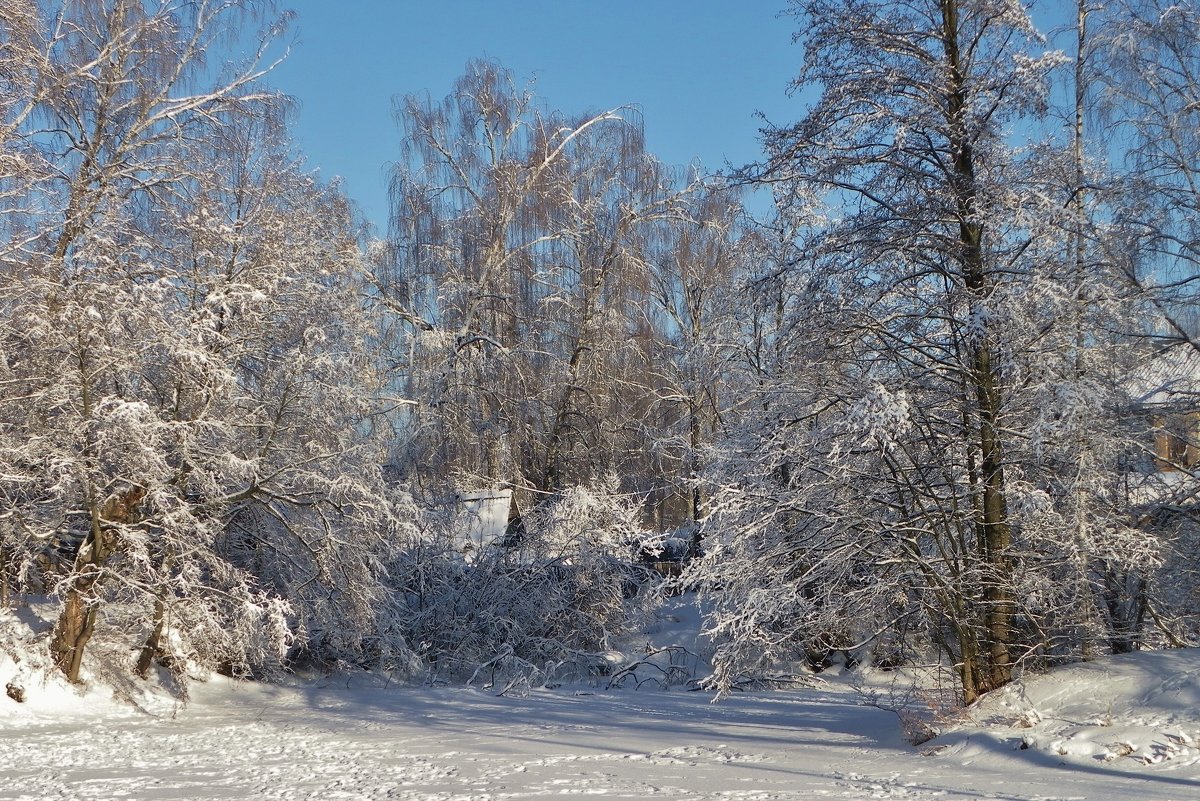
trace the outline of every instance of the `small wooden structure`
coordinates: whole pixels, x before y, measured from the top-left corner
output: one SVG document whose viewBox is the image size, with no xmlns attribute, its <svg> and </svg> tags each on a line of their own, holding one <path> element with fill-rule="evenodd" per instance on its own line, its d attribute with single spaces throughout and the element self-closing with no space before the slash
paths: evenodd
<svg viewBox="0 0 1200 801">
<path fill-rule="evenodd" d="M 1166 349 L 1142 366 L 1135 375 L 1132 388 L 1135 407 L 1147 416 L 1154 438 L 1154 468 L 1160 471 L 1175 471 L 1200 466 L 1200 353 L 1186 342 Z"/>
</svg>

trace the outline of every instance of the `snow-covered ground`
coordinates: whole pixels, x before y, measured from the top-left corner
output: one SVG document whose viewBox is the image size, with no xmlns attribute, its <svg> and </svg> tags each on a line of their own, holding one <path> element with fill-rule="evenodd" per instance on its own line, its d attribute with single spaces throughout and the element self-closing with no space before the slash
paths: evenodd
<svg viewBox="0 0 1200 801">
<path fill-rule="evenodd" d="M 714 704 L 706 694 L 682 691 L 539 691 L 518 697 L 497 697 L 478 690 L 387 687 L 367 676 L 278 687 L 216 679 L 195 686 L 186 707 L 149 695 L 139 708 L 92 693 L 85 696 L 33 684 L 24 705 L 0 698 L 0 799 L 523 799 L 592 796 L 620 799 L 972 799 L 1023 801 L 1131 799 L 1191 801 L 1200 797 L 1200 657 L 1195 650 L 1132 655 L 1073 666 L 1029 681 L 986 700 L 958 729 L 916 747 L 905 743 L 897 715 L 867 705 L 849 682 L 834 681 L 827 688 L 736 695 Z"/>
</svg>

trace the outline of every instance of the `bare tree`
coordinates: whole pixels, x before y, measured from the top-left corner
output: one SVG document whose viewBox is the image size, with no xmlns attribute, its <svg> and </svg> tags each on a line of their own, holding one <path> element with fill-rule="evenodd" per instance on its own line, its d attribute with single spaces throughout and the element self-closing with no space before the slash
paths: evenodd
<svg viewBox="0 0 1200 801">
<path fill-rule="evenodd" d="M 1125 176 L 1115 220 L 1125 239 L 1124 260 L 1129 277 L 1151 293 L 1161 312 L 1170 320 L 1174 337 L 1194 342 L 1195 332 L 1189 330 L 1183 309 L 1194 305 L 1199 255 L 1197 251 L 1197 225 L 1200 218 L 1200 174 L 1196 171 L 1200 149 L 1196 123 L 1200 107 L 1199 10 L 1190 2 L 1168 4 L 1152 1 L 1119 3 L 1106 21 L 1100 45 L 1105 61 L 1112 125 L 1130 143 L 1119 172 Z"/>
<path fill-rule="evenodd" d="M 1009 326 L 1013 276 L 1024 270 L 1022 242 L 1009 233 L 1033 198 L 1023 165 L 1003 141 L 1003 126 L 1015 120 L 1035 120 L 1045 104 L 1045 78 L 1057 59 L 1038 56 L 1038 36 L 1018 3 L 942 0 L 905 5 L 820 1 L 794 3 L 807 53 L 797 86 L 819 85 L 824 93 L 799 124 L 765 130 L 768 161 L 748 178 L 774 187 L 785 230 L 801 237 L 783 270 L 799 272 L 805 297 L 787 318 L 791 370 L 781 378 L 804 387 L 778 409 L 764 387 L 760 407 L 780 430 L 764 430 L 750 447 L 765 467 L 751 471 L 779 499 L 763 510 L 746 498 L 764 490 L 733 489 L 724 502 L 757 520 L 771 580 L 804 588 L 796 598 L 808 619 L 876 619 L 922 607 L 934 639 L 953 655 L 967 701 L 1010 680 L 1016 660 L 1013 490 L 1010 463 L 1015 353 L 1024 344 Z M 877 568 L 890 576 L 882 584 L 907 588 L 898 610 L 866 577 Z M 754 626 L 753 619 L 739 612 L 727 626 Z M 802 631 L 780 635 L 780 642 L 804 640 Z M 795 359 L 821 365 L 801 369 Z"/>
<path fill-rule="evenodd" d="M 406 133 L 405 157 L 393 179 L 391 260 L 381 273 L 381 297 L 406 329 L 399 338 L 406 396 L 421 403 L 409 413 L 408 432 L 417 431 L 418 463 L 447 467 L 468 482 L 499 482 L 551 492 L 625 468 L 642 448 L 631 421 L 643 404 L 647 337 L 639 308 L 649 294 L 650 254 L 657 227 L 686 217 L 681 198 L 690 191 L 647 155 L 635 110 L 621 109 L 575 118 L 541 110 L 530 90 L 517 88 L 510 73 L 492 62 L 473 62 L 443 104 L 412 96 L 401 99 L 396 112 Z M 421 443 L 420 432 L 434 433 Z"/>
<path fill-rule="evenodd" d="M 656 410 L 658 415 L 645 420 L 648 440 L 661 439 L 663 427 L 673 435 L 665 457 L 676 461 L 663 477 L 686 500 L 684 512 L 677 516 L 697 527 L 707 514 L 702 478 L 707 452 L 720 425 L 722 409 L 732 401 L 724 397 L 727 363 L 737 355 L 744 311 L 733 287 L 745 278 L 745 263 L 754 257 L 737 198 L 729 187 L 715 186 L 691 196 L 686 221 L 663 227 L 651 274 L 653 307 L 649 313 L 653 330 Z"/>
</svg>

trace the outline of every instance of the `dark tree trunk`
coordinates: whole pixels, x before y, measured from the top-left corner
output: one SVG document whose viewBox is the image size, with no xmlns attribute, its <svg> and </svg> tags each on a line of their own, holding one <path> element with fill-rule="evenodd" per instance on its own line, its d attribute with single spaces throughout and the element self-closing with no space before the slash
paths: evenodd
<svg viewBox="0 0 1200 801">
<path fill-rule="evenodd" d="M 993 335 L 985 329 L 971 345 L 970 380 L 975 397 L 980 458 L 981 497 L 979 528 L 979 544 L 983 570 L 984 628 L 988 663 L 984 690 L 994 689 L 1009 682 L 1012 675 L 1011 653 L 1013 602 L 1010 586 L 1011 568 L 1009 553 L 1011 536 L 1006 503 L 1003 452 L 999 429 L 1001 401 Z M 964 282 L 975 306 L 985 302 L 992 290 L 983 255 L 984 226 L 979 217 L 973 145 L 965 133 L 964 117 L 967 105 L 958 36 L 959 21 L 957 0 L 941 0 L 943 38 L 949 80 L 946 111 L 953 163 L 952 172 Z"/>
<path fill-rule="evenodd" d="M 140 651 L 135 667 L 135 672 L 138 677 L 143 679 L 147 677 L 155 659 L 161 652 L 161 642 L 165 621 L 165 604 L 160 596 L 155 602 L 152 630 Z"/>
<path fill-rule="evenodd" d="M 91 525 L 76 554 L 71 578 L 62 610 L 54 626 L 50 644 L 51 659 L 72 683 L 81 682 L 82 659 L 87 644 L 94 632 L 98 606 L 100 602 L 99 587 L 104 567 L 115 548 L 117 538 L 114 526 L 131 522 L 146 492 L 143 488 L 136 487 L 106 501 L 102 508 L 92 503 Z"/>
</svg>

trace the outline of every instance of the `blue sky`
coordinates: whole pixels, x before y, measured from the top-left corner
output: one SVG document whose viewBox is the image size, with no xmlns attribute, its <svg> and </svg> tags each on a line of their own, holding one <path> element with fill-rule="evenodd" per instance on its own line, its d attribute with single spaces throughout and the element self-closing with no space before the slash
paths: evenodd
<svg viewBox="0 0 1200 801">
<path fill-rule="evenodd" d="M 774 122 L 788 122 L 801 116 L 801 102 L 785 95 L 789 79 L 797 72 L 802 50 L 790 43 L 796 19 L 776 16 L 787 0 L 493 0 L 340 0 L 282 0 L 299 15 L 292 28 L 293 52 L 272 78 L 275 85 L 301 102 L 294 134 L 311 165 L 325 177 L 342 176 L 348 193 L 382 232 L 386 225 L 386 168 L 398 153 L 399 135 L 390 109 L 393 96 L 427 90 L 436 98 L 444 97 L 470 57 L 493 57 L 523 78 L 536 77 L 536 90 L 548 106 L 568 112 L 597 111 L 632 103 L 642 107 L 649 149 L 669 165 L 699 161 L 709 170 L 753 160 L 759 155 L 757 110 Z"/>
</svg>

